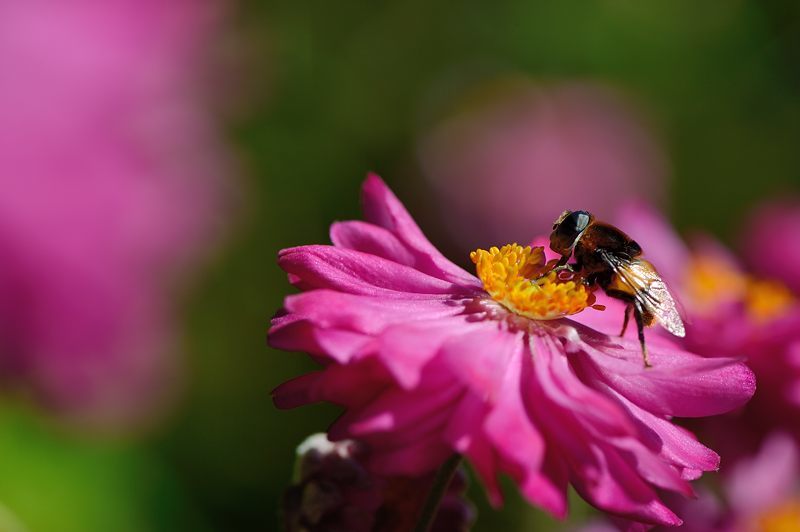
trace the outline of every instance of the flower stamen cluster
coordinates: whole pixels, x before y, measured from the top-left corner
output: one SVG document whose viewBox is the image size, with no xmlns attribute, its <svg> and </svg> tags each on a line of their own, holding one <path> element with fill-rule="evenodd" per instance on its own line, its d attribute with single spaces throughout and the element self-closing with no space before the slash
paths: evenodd
<svg viewBox="0 0 800 532">
<path fill-rule="evenodd" d="M 488 251 L 481 249 L 471 252 L 470 257 L 487 293 L 496 301 L 513 313 L 535 320 L 551 320 L 578 313 L 594 303 L 595 299 L 591 291 L 583 284 L 574 280 L 560 278 L 556 272 L 548 270 L 543 248 L 539 247 L 521 246 L 515 243 L 506 245 L 501 248 L 491 247 Z"/>
</svg>

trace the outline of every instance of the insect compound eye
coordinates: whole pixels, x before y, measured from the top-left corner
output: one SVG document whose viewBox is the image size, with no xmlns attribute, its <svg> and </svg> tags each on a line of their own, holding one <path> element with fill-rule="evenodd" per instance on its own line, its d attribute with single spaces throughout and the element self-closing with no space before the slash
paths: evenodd
<svg viewBox="0 0 800 532">
<path fill-rule="evenodd" d="M 569 213 L 554 227 L 558 232 L 558 233 L 566 237 L 570 236 L 576 238 L 580 233 L 586 229 L 589 224 L 591 219 L 591 215 L 585 211 L 574 211 Z"/>
<path fill-rule="evenodd" d="M 586 211 L 574 211 L 570 216 L 574 221 L 574 229 L 579 233 L 583 231 L 587 228 L 591 221 L 592 215 Z"/>
<path fill-rule="evenodd" d="M 591 214 L 585 211 L 565 211 L 556 223 L 551 237 L 551 249 L 560 253 L 566 253 L 573 246 L 580 235 L 588 226 L 592 219 Z"/>
</svg>

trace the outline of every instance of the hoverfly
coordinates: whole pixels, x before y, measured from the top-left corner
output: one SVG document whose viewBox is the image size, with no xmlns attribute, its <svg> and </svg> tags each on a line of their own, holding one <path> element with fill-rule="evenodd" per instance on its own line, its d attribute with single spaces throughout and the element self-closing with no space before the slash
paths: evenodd
<svg viewBox="0 0 800 532">
<path fill-rule="evenodd" d="M 685 335 L 684 325 L 673 298 L 663 281 L 652 264 L 640 258 L 642 250 L 638 243 L 616 227 L 596 220 L 592 214 L 586 211 L 564 211 L 555 222 L 550 237 L 550 248 L 561 256 L 555 266 L 557 270 L 566 269 L 579 275 L 588 286 L 598 285 L 608 296 L 624 301 L 626 306 L 621 336 L 625 333 L 632 312 L 635 319 L 645 367 L 651 367 L 644 337 L 644 326 L 650 326 L 657 322 L 673 335 L 680 337 Z M 573 264 L 567 264 L 571 256 L 576 260 Z"/>
</svg>

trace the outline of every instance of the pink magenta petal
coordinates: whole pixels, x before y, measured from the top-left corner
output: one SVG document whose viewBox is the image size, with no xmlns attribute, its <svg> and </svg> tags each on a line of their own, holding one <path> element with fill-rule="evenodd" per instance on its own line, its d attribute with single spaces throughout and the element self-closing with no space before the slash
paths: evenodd
<svg viewBox="0 0 800 532">
<path fill-rule="evenodd" d="M 673 526 L 681 525 L 682 521 L 659 500 L 654 490 L 644 482 L 634 468 L 624 461 L 616 451 L 606 446 L 600 445 L 593 449 L 595 460 L 591 469 L 585 469 L 578 475 L 573 476 L 573 482 L 578 492 L 591 503 L 604 510 L 640 522 Z"/>
<path fill-rule="evenodd" d="M 721 358 L 703 358 L 678 348 L 671 348 L 651 342 L 649 352 L 653 367 L 644 369 L 637 341 L 626 338 L 608 338 L 575 323 L 583 347 L 603 380 L 613 388 L 639 406 L 653 413 L 684 417 L 698 417 L 719 414 L 735 409 L 748 401 L 755 391 L 755 377 L 748 367 L 735 359 Z"/>
<path fill-rule="evenodd" d="M 276 320 L 269 332 L 268 339 L 269 345 L 274 348 L 290 351 L 301 351 L 316 355 L 318 359 L 332 359 L 340 363 L 344 363 L 365 353 L 370 352 L 370 347 L 375 343 L 373 338 L 362 333 L 343 330 L 321 328 L 298 315 L 292 315 L 292 320 L 282 319 Z"/>
<path fill-rule="evenodd" d="M 273 391 L 273 400 L 279 408 L 293 408 L 299 405 L 325 401 L 351 408 L 361 408 L 375 398 L 390 385 L 390 379 L 383 367 L 372 359 L 368 359 L 346 365 L 329 365 L 324 370 L 308 374 L 315 376 L 307 378 L 299 377 L 281 385 Z"/>
<path fill-rule="evenodd" d="M 756 456 L 748 460 L 743 460 L 733 469 L 726 485 L 728 497 L 733 508 L 746 516 L 755 516 L 785 502 L 795 495 L 797 478 L 800 473 L 800 457 L 796 443 L 790 436 L 780 433 L 774 433 L 767 438 Z"/>
<path fill-rule="evenodd" d="M 376 474 L 391 476 L 397 475 L 408 476 L 420 476 L 434 470 L 439 466 L 452 454 L 452 450 L 435 437 L 429 437 L 407 446 L 389 449 L 380 448 L 370 456 L 370 467 Z"/>
<path fill-rule="evenodd" d="M 455 315 L 463 312 L 463 305 L 455 301 L 436 299 L 432 300 L 412 299 L 408 300 L 398 299 L 388 299 L 344 293 L 331 290 L 321 289 L 287 297 L 285 301 L 286 310 L 298 315 L 320 327 L 344 329 L 369 334 L 378 334 L 391 324 L 421 320 L 434 320 Z"/>
<path fill-rule="evenodd" d="M 408 429 L 443 410 L 447 411 L 456 404 L 462 393 L 462 387 L 451 385 L 432 390 L 408 391 L 397 388 L 388 388 L 363 409 L 356 412 L 348 412 L 337 421 L 337 431 L 336 436 L 357 438 L 377 432 L 401 432 Z"/>
<path fill-rule="evenodd" d="M 493 403 L 501 389 L 507 383 L 506 374 L 516 352 L 522 344 L 523 336 L 521 332 L 510 332 L 493 323 L 488 323 L 484 326 L 474 327 L 467 333 L 448 339 L 442 346 L 439 354 L 448 362 L 449 370 L 478 396 L 489 402 Z"/>
<path fill-rule="evenodd" d="M 536 360 L 535 370 L 544 392 L 554 403 L 568 410 L 586 422 L 586 426 L 602 437 L 617 435 L 635 434 L 635 430 L 631 419 L 615 404 L 606 397 L 588 387 L 575 376 L 565 357 L 549 336 L 533 336 L 531 340 L 531 348 Z"/>
<path fill-rule="evenodd" d="M 311 396 L 311 389 L 319 382 L 323 375 L 323 371 L 317 371 L 297 377 L 286 382 L 277 387 L 272 393 L 274 403 L 277 408 L 284 409 L 289 409 L 316 402 L 316 399 Z"/>
<path fill-rule="evenodd" d="M 764 276 L 777 279 L 788 285 L 796 293 L 800 293 L 800 200 L 796 197 L 789 199 L 779 199 L 770 201 L 759 206 L 747 219 L 741 248 L 748 262 L 755 271 Z"/>
<path fill-rule="evenodd" d="M 647 448 L 634 438 L 618 438 L 611 441 L 615 447 L 625 452 L 619 453 L 638 473 L 646 481 L 659 488 L 676 492 L 688 497 L 694 496 L 691 485 L 683 478 L 679 469 L 671 465 L 661 457 Z"/>
<path fill-rule="evenodd" d="M 359 251 L 387 259 L 397 263 L 414 267 L 416 260 L 414 254 L 390 231 L 382 227 L 362 221 L 348 221 L 331 224 L 330 235 L 333 244 L 337 247 Z"/>
<path fill-rule="evenodd" d="M 481 438 L 483 434 L 481 422 L 476 424 L 476 420 L 483 419 L 489 411 L 490 407 L 481 395 L 466 390 L 453 410 L 449 421 L 443 432 L 443 439 L 449 443 L 459 453 L 466 454 L 475 439 Z"/>
<path fill-rule="evenodd" d="M 530 360 L 531 352 L 520 341 L 509 343 L 505 349 L 513 349 L 495 405 L 484 424 L 484 430 L 504 460 L 512 464 L 514 470 L 518 471 L 520 487 L 524 495 L 532 502 L 542 507 L 558 517 L 566 516 L 566 486 L 555 485 L 550 478 L 542 474 L 545 451 L 545 441 L 527 410 L 524 397 L 528 392 L 528 380 L 523 373 L 524 360 Z"/>
<path fill-rule="evenodd" d="M 417 269 L 454 283 L 480 288 L 480 283 L 477 278 L 465 271 L 448 260 L 429 242 L 405 208 L 393 193 L 377 175 L 369 174 L 363 185 L 362 192 L 364 216 L 367 221 L 391 231 L 402 242 L 417 255 Z"/>
<path fill-rule="evenodd" d="M 507 343 L 506 349 L 512 349 L 496 402 L 484 423 L 484 430 L 495 446 L 506 459 L 514 461 L 522 467 L 528 468 L 534 472 L 540 468 L 544 454 L 544 440 L 532 423 L 526 411 L 522 397 L 524 384 L 521 378 L 522 364 L 521 357 L 530 355 L 521 342 Z M 508 438 L 509 434 L 514 434 L 514 438 Z"/>
<path fill-rule="evenodd" d="M 717 471 L 720 459 L 717 454 L 700 443 L 696 439 L 691 433 L 663 418 L 646 411 L 636 405 L 609 387 L 598 382 L 598 386 L 606 390 L 609 395 L 615 398 L 641 423 L 640 427 L 642 434 L 640 439 L 650 447 L 656 449 L 665 461 L 690 472 L 689 476 L 683 473 L 683 479 L 692 480 L 695 475 L 690 473 L 696 471 Z"/>
<path fill-rule="evenodd" d="M 329 246 L 313 245 L 281 250 L 278 260 L 280 267 L 300 281 L 299 285 L 304 289 L 328 288 L 349 293 L 386 297 L 419 298 L 434 295 L 461 295 L 465 293 L 464 288 L 428 275 L 413 268 L 362 252 Z"/>
<path fill-rule="evenodd" d="M 484 322 L 472 323 L 456 318 L 452 318 L 429 322 L 415 322 L 395 325 L 388 328 L 379 336 L 378 356 L 397 380 L 398 384 L 404 388 L 409 389 L 419 385 L 423 368 L 436 356 L 439 350 L 445 342 L 477 329 L 484 329 L 493 325 Z"/>
<path fill-rule="evenodd" d="M 470 442 L 464 453 L 468 458 L 482 482 L 490 503 L 495 508 L 499 508 L 503 502 L 503 498 L 498 478 L 499 467 L 498 464 L 497 453 L 489 440 L 484 435 L 476 435 Z"/>
</svg>

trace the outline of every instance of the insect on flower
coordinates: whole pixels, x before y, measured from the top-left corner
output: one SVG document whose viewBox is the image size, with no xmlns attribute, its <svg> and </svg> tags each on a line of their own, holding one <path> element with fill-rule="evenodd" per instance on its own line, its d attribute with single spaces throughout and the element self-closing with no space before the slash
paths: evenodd
<svg viewBox="0 0 800 532">
<path fill-rule="evenodd" d="M 657 322 L 674 335 L 680 337 L 686 336 L 684 326 L 672 295 L 652 264 L 640 258 L 642 251 L 640 245 L 619 229 L 609 224 L 597 221 L 593 215 L 586 211 L 564 211 L 555 222 L 550 237 L 550 248 L 561 256 L 553 270 L 566 270 L 581 276 L 585 285 L 601 287 L 608 296 L 621 300 L 627 304 L 620 336 L 624 335 L 632 312 L 635 319 L 645 367 L 651 367 L 644 336 L 644 326 L 650 326 Z M 573 264 L 567 264 L 571 256 L 576 260 Z"/>
</svg>

